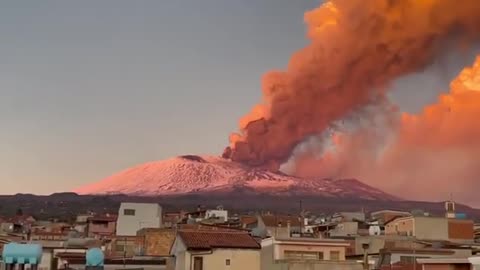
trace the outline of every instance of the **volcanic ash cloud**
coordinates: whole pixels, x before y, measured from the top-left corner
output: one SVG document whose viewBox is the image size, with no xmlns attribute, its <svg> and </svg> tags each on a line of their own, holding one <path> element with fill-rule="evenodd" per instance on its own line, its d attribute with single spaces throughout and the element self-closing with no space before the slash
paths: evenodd
<svg viewBox="0 0 480 270">
<path fill-rule="evenodd" d="M 340 177 L 354 175 L 363 179 L 368 183 L 411 199 L 437 200 L 449 198 L 451 193 L 457 200 L 476 205 L 480 203 L 477 192 L 480 175 L 480 102 L 480 55 L 473 66 L 465 68 L 451 84 L 449 93 L 440 96 L 437 103 L 426 106 L 421 113 L 415 115 L 405 113 L 399 116 L 392 131 L 394 139 L 387 144 L 381 155 L 373 151 L 380 141 L 373 135 L 370 129 L 359 129 L 352 133 L 340 133 L 335 135 L 335 147 L 316 156 L 308 149 L 296 155 L 294 173 L 303 176 L 323 176 L 334 175 Z"/>
<path fill-rule="evenodd" d="M 295 147 L 309 137 L 324 133 L 332 124 L 376 100 L 381 100 L 392 81 L 399 76 L 415 72 L 427 66 L 435 59 L 445 54 L 447 43 L 465 44 L 477 37 L 480 32 L 480 3 L 476 0 L 331 0 L 304 15 L 310 45 L 293 54 L 286 69 L 265 74 L 262 83 L 263 100 L 240 120 L 239 131 L 230 135 L 230 146 L 224 151 L 224 157 L 251 165 L 276 170 L 291 157 Z M 409 117 L 405 115 L 403 121 L 409 121 L 413 124 L 402 124 L 400 145 L 419 138 L 406 136 L 411 129 L 421 129 L 413 123 L 427 121 L 427 116 Z M 433 109 L 429 109 L 425 112 L 426 116 Z"/>
</svg>

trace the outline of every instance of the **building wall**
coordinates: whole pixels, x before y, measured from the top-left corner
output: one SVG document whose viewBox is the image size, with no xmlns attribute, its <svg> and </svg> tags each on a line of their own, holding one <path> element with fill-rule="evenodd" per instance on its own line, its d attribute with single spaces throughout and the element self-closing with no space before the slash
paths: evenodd
<svg viewBox="0 0 480 270">
<path fill-rule="evenodd" d="M 338 261 L 334 262 L 328 261 L 304 261 L 282 260 L 280 253 L 286 248 L 281 248 L 277 245 L 274 246 L 273 244 L 265 242 L 265 244 L 262 244 L 261 257 L 261 270 L 282 270 L 286 269 L 293 270 L 356 270 L 362 270 L 362 265 L 358 263 L 343 261 Z M 313 251 L 306 246 L 302 249 L 304 250 Z"/>
<path fill-rule="evenodd" d="M 363 254 L 364 251 L 362 245 L 363 243 L 369 244 L 369 248 L 367 250 L 368 253 L 379 253 L 380 249 L 384 248 L 385 246 L 385 237 L 381 236 L 363 236 L 355 238 L 354 255 L 359 255 Z"/>
<path fill-rule="evenodd" d="M 169 254 L 170 250 L 175 239 L 175 232 L 170 229 L 160 229 L 156 231 L 148 231 L 139 235 L 142 237 L 141 250 L 143 251 L 143 255 L 148 256 L 165 256 Z"/>
<path fill-rule="evenodd" d="M 401 218 L 397 220 L 390 222 L 385 228 L 385 235 L 403 235 L 408 236 L 412 235 L 421 240 L 449 240 L 448 229 L 448 219 L 444 218 L 428 217 L 413 217 L 409 218 Z"/>
<path fill-rule="evenodd" d="M 405 219 L 401 218 L 401 219 L 396 220 L 389 223 L 385 226 L 385 234 L 388 235 L 404 235 L 406 236 L 415 234 L 414 233 L 414 219 L 412 218 Z"/>
<path fill-rule="evenodd" d="M 357 235 L 358 233 L 358 223 L 356 222 L 342 222 L 336 225 L 335 229 L 334 229 L 330 231 L 330 236 L 348 236 Z"/>
<path fill-rule="evenodd" d="M 232 270 L 260 270 L 260 250 L 246 249 L 214 249 L 210 255 L 208 251 L 202 252 L 186 252 L 185 261 L 185 268 L 175 268 L 178 270 L 183 269 L 193 269 L 193 266 L 190 268 L 193 261 L 193 257 L 200 256 L 198 257 L 203 257 L 203 269 L 208 270 L 221 270 L 225 269 Z M 226 266 L 226 260 L 230 260 L 230 266 Z"/>
<path fill-rule="evenodd" d="M 363 221 L 365 220 L 365 213 L 361 212 L 339 212 L 341 213 L 336 213 L 332 216 L 331 221 L 333 222 L 352 221 L 356 220 Z"/>
<path fill-rule="evenodd" d="M 38 270 L 50 270 L 53 257 L 53 250 L 51 249 L 43 249 L 42 253 L 42 257 L 41 262 L 38 266 Z"/>
<path fill-rule="evenodd" d="M 290 231 L 297 228 L 278 227 L 266 227 L 267 234 L 270 236 L 272 236 L 278 238 L 289 238 L 290 236 Z"/>
<path fill-rule="evenodd" d="M 138 242 L 136 237 L 118 237 L 114 239 L 113 238 L 106 250 L 107 255 L 117 257 L 122 257 L 125 255 L 126 257 L 130 257 L 134 256 L 138 254 L 137 242 Z"/>
<path fill-rule="evenodd" d="M 131 265 L 127 264 L 126 265 L 120 264 L 106 264 L 108 265 L 104 265 L 103 270 L 109 270 L 128 269 L 132 269 L 153 270 L 161 270 L 166 269 L 168 268 L 164 265 L 149 265 L 135 264 Z M 75 264 L 71 265 L 68 266 L 74 269 L 85 269 L 85 265 Z"/>
<path fill-rule="evenodd" d="M 274 249 L 272 244 L 268 244 L 270 245 L 262 245 L 261 252 L 261 269 L 263 270 L 267 269 L 276 270 L 280 268 L 274 265 L 274 257 L 275 257 L 274 253 Z"/>
<path fill-rule="evenodd" d="M 186 253 L 186 248 L 182 241 L 179 237 L 176 237 L 176 238 L 172 246 L 172 248 L 170 254 L 174 256 L 175 258 L 175 270 L 187 270 L 186 266 L 187 258 Z"/>
<path fill-rule="evenodd" d="M 274 244 L 279 256 L 280 257 L 275 257 L 275 259 L 280 260 L 285 259 L 285 251 L 294 251 L 317 252 L 323 252 L 323 259 L 326 260 L 330 260 L 330 252 L 333 251 L 338 251 L 339 253 L 340 261 L 344 261 L 345 259 L 345 247 L 324 246 L 302 245 L 290 245 Z"/>
<path fill-rule="evenodd" d="M 418 239 L 425 240 L 449 240 L 448 233 L 448 219 L 444 218 L 428 217 L 415 217 L 415 225 L 414 234 Z"/>
<path fill-rule="evenodd" d="M 86 231 L 87 225 L 86 223 L 84 224 L 76 224 L 74 227 L 75 230 L 81 233 L 85 233 Z"/>
<path fill-rule="evenodd" d="M 103 234 L 114 235 L 115 233 L 116 226 L 116 222 L 89 222 L 88 225 L 88 236 L 91 237 L 95 236 L 97 234 Z"/>
<path fill-rule="evenodd" d="M 422 265 L 422 270 L 470 270 L 472 266 L 465 264 L 452 265 L 446 264 L 429 264 L 427 265 Z"/>
<path fill-rule="evenodd" d="M 398 263 L 401 261 L 402 257 L 419 258 L 441 258 L 450 257 L 454 257 L 456 256 L 441 254 L 423 254 L 401 253 L 396 253 L 391 255 L 391 263 L 393 264 Z"/>
<path fill-rule="evenodd" d="M 218 218 L 224 221 L 227 221 L 228 219 L 228 211 L 226 210 L 207 210 L 205 216 L 205 218 L 209 218 L 214 217 Z"/>
<path fill-rule="evenodd" d="M 138 230 L 145 228 L 160 228 L 162 223 L 161 221 L 162 217 L 162 212 L 161 208 L 158 204 L 136 203 L 122 203 L 119 210 L 117 223 L 116 234 L 122 236 L 135 236 Z M 134 215 L 125 215 L 125 209 L 136 211 Z"/>
<path fill-rule="evenodd" d="M 406 212 L 392 211 L 382 211 L 384 212 L 380 212 L 372 213 L 372 218 L 377 219 L 381 222 L 387 222 L 392 220 L 397 217 L 402 216 L 409 216 L 410 214 Z"/>
<path fill-rule="evenodd" d="M 448 236 L 451 241 L 473 241 L 474 237 L 474 222 L 471 220 L 469 220 L 449 219 L 448 222 Z"/>
<path fill-rule="evenodd" d="M 306 261 L 302 262 L 277 262 L 274 266 L 274 268 L 266 268 L 266 270 L 277 270 L 275 269 L 281 270 L 285 269 L 292 270 L 362 270 L 363 268 L 362 263 L 350 262 L 339 262 L 335 263 L 318 261 Z"/>
</svg>

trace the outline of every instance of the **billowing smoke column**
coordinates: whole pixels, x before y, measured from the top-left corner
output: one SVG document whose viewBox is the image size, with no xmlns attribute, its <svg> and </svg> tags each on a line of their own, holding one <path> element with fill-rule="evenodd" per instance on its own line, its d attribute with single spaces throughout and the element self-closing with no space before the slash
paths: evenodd
<svg viewBox="0 0 480 270">
<path fill-rule="evenodd" d="M 383 139 L 378 137 L 379 133 L 374 132 L 370 124 L 353 132 L 343 133 L 339 131 L 334 138 L 335 148 L 326 150 L 319 156 L 315 156 L 311 149 L 306 149 L 295 156 L 293 173 L 299 176 L 308 177 L 326 175 L 337 177 L 358 177 L 372 185 L 406 198 L 428 200 L 439 200 L 447 198 L 452 194 L 458 200 L 479 206 L 478 183 L 480 171 L 480 126 L 477 119 L 480 115 L 480 54 L 473 66 L 465 68 L 450 85 L 450 92 L 439 97 L 438 102 L 427 106 L 418 114 L 396 114 L 398 121 L 392 125 L 393 139 L 386 146 L 381 156 L 374 152 Z"/>
<path fill-rule="evenodd" d="M 223 157 L 255 166 L 260 166 L 275 170 L 290 157 L 294 148 L 309 136 L 322 133 L 335 121 L 340 119 L 357 109 L 381 98 L 391 81 L 399 76 L 413 72 L 423 68 L 444 51 L 444 42 L 454 40 L 464 44 L 480 33 L 480 2 L 476 0 L 331 0 L 305 14 L 305 21 L 308 27 L 308 37 L 312 43 L 293 55 L 285 71 L 273 71 L 265 75 L 262 82 L 263 100 L 240 120 L 240 132 L 230 135 L 230 146 L 225 149 Z"/>
</svg>

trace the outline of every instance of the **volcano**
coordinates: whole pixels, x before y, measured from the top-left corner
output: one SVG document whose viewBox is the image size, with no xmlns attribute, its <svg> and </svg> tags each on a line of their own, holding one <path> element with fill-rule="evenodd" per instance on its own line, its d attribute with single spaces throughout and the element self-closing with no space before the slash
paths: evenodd
<svg viewBox="0 0 480 270">
<path fill-rule="evenodd" d="M 140 196 L 174 195 L 193 194 L 206 194 L 210 193 L 221 194 L 235 193 L 275 195 L 284 196 L 316 196 L 334 198 L 366 199 L 371 200 L 399 200 L 399 198 L 367 185 L 355 179 L 304 179 L 251 167 L 219 157 L 209 156 L 186 155 L 160 161 L 151 162 L 131 168 L 100 181 L 74 190 L 77 194 L 107 195 L 122 194 Z"/>
</svg>

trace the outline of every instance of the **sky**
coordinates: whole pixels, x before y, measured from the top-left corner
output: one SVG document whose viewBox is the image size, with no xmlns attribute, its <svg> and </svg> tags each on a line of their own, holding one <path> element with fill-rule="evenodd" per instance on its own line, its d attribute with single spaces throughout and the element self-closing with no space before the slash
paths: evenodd
<svg viewBox="0 0 480 270">
<path fill-rule="evenodd" d="M 291 54 L 306 44 L 302 13 L 318 5 L 320 1 L 308 0 L 283 0 L 241 1 L 207 0 L 147 1 L 107 0 L 59 1 L 46 0 L 42 1 L 5 1 L 0 4 L 0 129 L 0 168 L 1 194 L 27 193 L 44 194 L 70 190 L 88 183 L 97 181 L 123 169 L 149 161 L 163 159 L 182 154 L 220 154 L 228 143 L 228 135 L 237 128 L 237 122 L 260 98 L 260 79 L 264 72 L 285 67 Z M 448 83 L 465 63 L 455 63 L 401 79 L 394 86 L 393 97 L 405 111 L 417 111 L 424 104 L 435 101 L 439 91 L 448 91 Z M 439 77 L 438 72 L 446 72 L 447 76 Z M 474 57 L 465 57 L 469 65 Z"/>
</svg>

